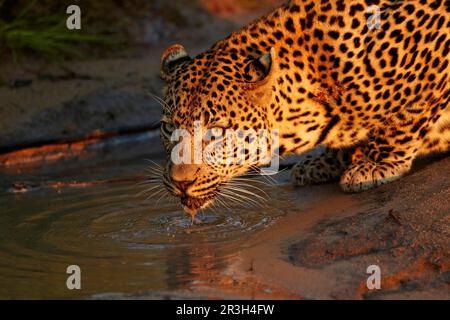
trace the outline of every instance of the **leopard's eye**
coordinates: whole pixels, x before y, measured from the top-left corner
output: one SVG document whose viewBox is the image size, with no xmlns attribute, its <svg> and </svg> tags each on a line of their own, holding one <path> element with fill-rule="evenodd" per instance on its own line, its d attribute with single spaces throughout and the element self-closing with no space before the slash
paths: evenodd
<svg viewBox="0 0 450 320">
<path fill-rule="evenodd" d="M 175 126 L 171 123 L 163 121 L 162 123 L 161 121 L 161 131 L 162 135 L 169 140 L 172 134 L 175 129 Z"/>
</svg>

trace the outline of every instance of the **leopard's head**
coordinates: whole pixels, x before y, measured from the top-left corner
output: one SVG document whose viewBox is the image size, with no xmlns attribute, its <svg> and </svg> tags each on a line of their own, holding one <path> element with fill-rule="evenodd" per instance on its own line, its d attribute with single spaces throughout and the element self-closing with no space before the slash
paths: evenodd
<svg viewBox="0 0 450 320">
<path fill-rule="evenodd" d="M 182 45 L 173 45 L 164 52 L 161 62 L 161 75 L 165 82 L 163 101 L 163 116 L 161 120 L 161 135 L 167 154 L 167 163 L 164 168 L 163 181 L 169 192 L 180 198 L 185 211 L 194 216 L 198 209 L 207 207 L 220 195 L 231 197 L 230 188 L 242 189 L 237 177 L 263 164 L 269 162 L 274 150 L 274 130 L 268 109 L 274 106 L 274 85 L 276 69 L 276 58 L 275 49 L 252 58 L 240 57 L 238 51 L 214 49 L 191 59 Z M 245 197 L 237 199 L 242 201 Z"/>
</svg>

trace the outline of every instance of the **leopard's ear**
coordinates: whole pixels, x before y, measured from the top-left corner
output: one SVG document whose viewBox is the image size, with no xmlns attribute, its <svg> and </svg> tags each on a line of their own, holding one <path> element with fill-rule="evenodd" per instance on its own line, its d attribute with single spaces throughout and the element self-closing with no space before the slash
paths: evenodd
<svg viewBox="0 0 450 320">
<path fill-rule="evenodd" d="M 245 85 L 246 89 L 250 90 L 254 90 L 265 87 L 267 84 L 271 83 L 274 78 L 277 71 L 277 59 L 276 52 L 275 48 L 271 48 L 270 51 L 257 58 L 249 63 L 246 67 L 245 71 L 249 80 Z"/>
<path fill-rule="evenodd" d="M 187 53 L 187 52 L 183 46 L 179 44 L 175 44 L 166 49 L 162 55 L 161 60 L 161 75 L 164 80 L 170 79 L 172 73 L 175 68 L 178 64 L 191 59 Z"/>
</svg>

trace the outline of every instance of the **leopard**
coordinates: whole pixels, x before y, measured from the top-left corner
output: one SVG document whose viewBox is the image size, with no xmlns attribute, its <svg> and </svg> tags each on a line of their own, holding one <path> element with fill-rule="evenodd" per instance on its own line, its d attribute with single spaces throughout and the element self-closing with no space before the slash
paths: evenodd
<svg viewBox="0 0 450 320">
<path fill-rule="evenodd" d="M 238 130 L 265 130 L 278 136 L 278 152 L 281 157 L 292 154 L 303 155 L 301 160 L 292 169 L 292 181 L 297 187 L 337 180 L 344 192 L 361 192 L 396 180 L 409 172 L 416 157 L 437 153 L 446 153 L 450 148 L 450 57 L 450 0 L 434 0 L 396 1 L 390 0 L 290 0 L 214 44 L 210 48 L 192 58 L 183 45 L 175 44 L 165 50 L 161 58 L 161 76 L 165 84 L 162 99 L 161 137 L 168 157 L 162 176 L 163 182 L 169 193 L 180 199 L 185 212 L 194 215 L 197 211 L 208 207 L 228 188 L 239 188 L 232 181 L 263 165 L 260 159 L 250 163 L 174 163 L 170 156 L 177 145 L 170 136 L 179 128 L 192 132 L 195 123 L 199 123 L 204 130 L 218 132 L 229 129 Z M 247 148 L 236 149 L 226 151 L 250 156 Z M 186 139 L 185 144 L 189 150 L 193 142 Z"/>
</svg>

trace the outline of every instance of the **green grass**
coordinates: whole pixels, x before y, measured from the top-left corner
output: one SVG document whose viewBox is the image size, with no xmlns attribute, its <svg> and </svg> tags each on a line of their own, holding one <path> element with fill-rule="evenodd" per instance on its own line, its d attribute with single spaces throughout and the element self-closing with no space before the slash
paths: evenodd
<svg viewBox="0 0 450 320">
<path fill-rule="evenodd" d="M 82 48 L 90 45 L 113 46 L 117 46 L 120 41 L 109 35 L 93 34 L 86 33 L 82 30 L 67 30 L 66 23 L 67 16 L 63 15 L 60 16 L 56 15 L 29 18 L 28 14 L 35 5 L 37 1 L 36 0 L 29 2 L 12 21 L 8 22 L 0 20 L 0 55 L 9 51 L 14 57 L 23 53 L 30 53 L 47 58 L 54 59 L 61 59 L 69 57 L 81 57 L 83 52 Z M 0 0 L 0 10 L 4 1 Z"/>
<path fill-rule="evenodd" d="M 69 31 L 65 25 L 65 20 L 61 23 L 58 17 L 40 19 L 32 23 L 25 20 L 20 20 L 7 24 L 0 29 L 0 42 L 2 47 L 11 51 L 15 55 L 20 52 L 32 52 L 47 57 L 54 58 L 61 57 L 80 56 L 81 52 L 79 44 L 91 44 L 112 45 L 117 42 L 107 37 L 99 35 L 85 34 L 78 31 Z"/>
</svg>

